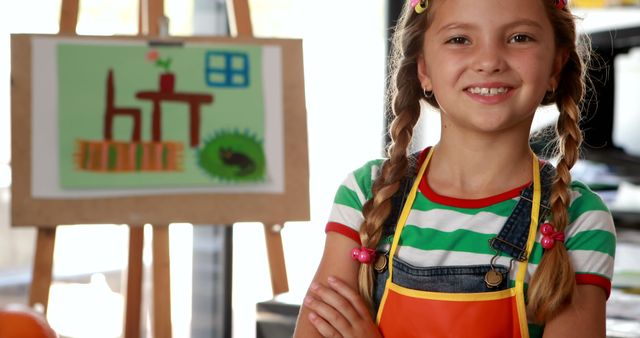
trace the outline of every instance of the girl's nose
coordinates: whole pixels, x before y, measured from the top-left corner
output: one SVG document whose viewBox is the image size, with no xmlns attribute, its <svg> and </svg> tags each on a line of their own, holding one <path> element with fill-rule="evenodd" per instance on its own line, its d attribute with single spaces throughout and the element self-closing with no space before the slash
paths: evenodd
<svg viewBox="0 0 640 338">
<path fill-rule="evenodd" d="M 506 63 L 504 58 L 504 54 L 500 47 L 496 44 L 486 43 L 482 45 L 476 46 L 476 52 L 473 65 L 473 68 L 476 72 L 488 74 L 500 73 L 506 69 Z"/>
</svg>

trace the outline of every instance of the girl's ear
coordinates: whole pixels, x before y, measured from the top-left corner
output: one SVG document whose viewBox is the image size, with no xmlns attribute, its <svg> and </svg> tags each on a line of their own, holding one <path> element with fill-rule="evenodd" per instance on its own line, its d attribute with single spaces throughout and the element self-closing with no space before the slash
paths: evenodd
<svg viewBox="0 0 640 338">
<path fill-rule="evenodd" d="M 424 54 L 420 54 L 418 57 L 417 64 L 418 77 L 420 81 L 422 88 L 427 91 L 432 91 L 433 89 L 431 78 L 430 78 L 426 63 L 424 56 Z"/>
<path fill-rule="evenodd" d="M 567 62 L 569 52 L 565 49 L 560 49 L 556 54 L 554 59 L 552 73 L 549 80 L 549 84 L 547 90 L 550 91 L 555 91 L 559 84 L 562 71 L 564 67 Z"/>
</svg>

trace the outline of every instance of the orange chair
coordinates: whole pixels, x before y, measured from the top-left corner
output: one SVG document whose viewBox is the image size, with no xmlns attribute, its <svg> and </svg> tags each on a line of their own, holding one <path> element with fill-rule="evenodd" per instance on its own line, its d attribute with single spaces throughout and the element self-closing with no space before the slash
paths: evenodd
<svg viewBox="0 0 640 338">
<path fill-rule="evenodd" d="M 135 142 L 140 142 L 141 138 L 141 110 L 137 108 L 123 108 L 115 106 L 115 87 L 113 70 L 109 69 L 107 78 L 106 89 L 106 106 L 104 118 L 104 136 L 106 140 L 112 140 L 113 128 L 113 121 L 116 116 L 130 116 L 133 120 L 133 127 L 131 140 Z"/>
</svg>

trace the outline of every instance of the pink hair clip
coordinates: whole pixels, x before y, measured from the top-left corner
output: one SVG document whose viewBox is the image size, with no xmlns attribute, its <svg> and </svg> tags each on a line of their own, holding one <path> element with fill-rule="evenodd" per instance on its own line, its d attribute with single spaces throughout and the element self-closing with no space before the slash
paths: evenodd
<svg viewBox="0 0 640 338">
<path fill-rule="evenodd" d="M 410 4 L 415 10 L 417 14 L 421 14 L 422 13 L 427 9 L 428 5 L 428 0 L 411 0 Z"/>
<path fill-rule="evenodd" d="M 562 242 L 563 243 L 565 239 L 565 236 L 563 232 L 556 232 L 552 226 L 552 225 L 548 223 L 544 223 L 541 227 L 540 231 L 543 236 L 541 240 L 541 244 L 543 248 L 547 250 L 552 249 L 556 241 Z"/>
<path fill-rule="evenodd" d="M 565 8 L 567 4 L 568 1 L 566 0 L 554 0 L 554 3 L 556 8 L 561 10 Z"/>
<path fill-rule="evenodd" d="M 352 259 L 358 261 L 363 264 L 372 264 L 375 258 L 375 250 L 368 248 L 364 247 L 358 248 L 353 248 L 351 252 L 351 255 Z"/>
</svg>

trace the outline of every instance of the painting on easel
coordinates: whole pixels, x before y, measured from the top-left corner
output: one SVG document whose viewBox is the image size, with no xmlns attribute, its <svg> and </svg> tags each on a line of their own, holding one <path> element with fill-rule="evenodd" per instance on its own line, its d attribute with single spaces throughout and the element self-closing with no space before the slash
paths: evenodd
<svg viewBox="0 0 640 338">
<path fill-rule="evenodd" d="M 79 37 L 40 35 L 12 35 L 12 167 L 12 223 L 23 225 L 118 223 L 124 224 L 186 222 L 197 224 L 225 224 L 243 221 L 309 219 L 307 131 L 301 40 L 213 37 L 147 39 L 140 37 Z"/>
<path fill-rule="evenodd" d="M 101 41 L 60 39 L 34 39 L 33 44 L 36 69 L 32 74 L 34 86 L 32 99 L 35 119 L 52 122 L 58 135 L 49 135 L 50 142 L 35 142 L 34 152 L 45 157 L 57 164 L 60 191 L 75 191 L 79 193 L 102 190 L 142 193 L 150 189 L 180 189 L 186 192 L 205 188 L 212 192 L 237 188 L 247 191 L 276 191 L 282 187 L 283 136 L 278 121 L 282 121 L 281 80 L 273 70 L 280 69 L 279 51 L 274 47 L 236 44 L 160 43 L 137 41 Z M 52 134 L 49 127 L 43 134 Z M 45 122 L 33 125 L 51 125 Z"/>
</svg>

